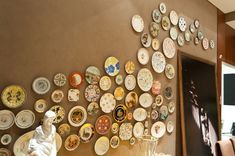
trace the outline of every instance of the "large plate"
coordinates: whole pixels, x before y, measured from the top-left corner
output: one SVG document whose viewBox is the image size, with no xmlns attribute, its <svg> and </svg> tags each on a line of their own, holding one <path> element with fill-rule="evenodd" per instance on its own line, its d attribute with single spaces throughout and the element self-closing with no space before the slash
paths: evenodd
<svg viewBox="0 0 235 156">
<path fill-rule="evenodd" d="M 0 130 L 5 130 L 13 126 L 15 120 L 15 116 L 14 113 L 8 110 L 0 110 Z"/>
<path fill-rule="evenodd" d="M 119 73 L 120 69 L 120 65 L 119 61 L 116 57 L 111 56 L 110 58 L 109 56 L 106 60 L 104 65 L 106 73 L 110 76 L 115 76 Z"/>
<path fill-rule="evenodd" d="M 175 44 L 173 40 L 170 38 L 168 37 L 164 39 L 163 44 L 163 51 L 166 57 L 169 58 L 173 58 L 176 52 Z"/>
<path fill-rule="evenodd" d="M 85 77 L 86 81 L 90 84 L 98 84 L 99 81 L 101 76 L 100 71 L 97 67 L 93 66 L 89 66 L 86 70 Z"/>
<path fill-rule="evenodd" d="M 128 108 L 136 107 L 138 103 L 138 96 L 136 92 L 132 91 L 133 92 L 129 92 L 127 95 L 125 99 L 125 103 Z"/>
<path fill-rule="evenodd" d="M 160 121 L 158 121 L 152 125 L 151 131 L 151 135 L 154 137 L 158 138 L 159 139 L 160 138 L 164 135 L 166 131 L 166 127 L 164 123 Z"/>
<path fill-rule="evenodd" d="M 121 122 L 125 121 L 125 120 L 127 116 L 127 109 L 125 105 L 121 104 L 120 104 L 116 106 L 113 112 L 113 117 L 116 122 Z"/>
<path fill-rule="evenodd" d="M 87 117 L 87 113 L 85 108 L 81 106 L 76 106 L 72 108 L 69 112 L 68 116 L 68 120 L 71 125 L 75 127 L 79 127 L 80 126 L 86 121 Z"/>
<path fill-rule="evenodd" d="M 10 108 L 15 108 L 19 107 L 23 105 L 26 99 L 26 94 L 24 90 L 21 86 L 15 85 L 10 85 L 12 86 L 7 86 L 2 92 L 1 98 L 4 105 Z"/>
<path fill-rule="evenodd" d="M 66 139 L 64 143 L 64 146 L 66 150 L 70 151 L 74 151 L 80 144 L 80 139 L 78 135 L 74 134 L 70 135 L 66 138 Z"/>
<path fill-rule="evenodd" d="M 153 98 L 151 94 L 147 93 L 142 93 L 144 94 L 141 94 L 139 98 L 139 102 L 142 107 L 147 108 L 151 106 L 153 102 Z"/>
<path fill-rule="evenodd" d="M 144 22 L 141 16 L 137 15 L 134 15 L 132 18 L 131 22 L 133 29 L 137 32 L 142 32 L 144 28 Z"/>
<path fill-rule="evenodd" d="M 111 93 L 106 93 L 101 97 L 100 101 L 100 105 L 101 109 L 104 113 L 110 113 L 113 109 L 114 111 L 114 109 L 116 105 L 116 101 L 114 97 Z"/>
<path fill-rule="evenodd" d="M 121 140 L 129 140 L 132 136 L 132 131 L 133 127 L 131 123 L 122 123 L 119 130 L 119 136 Z"/>
<path fill-rule="evenodd" d="M 133 128 L 133 135 L 137 138 L 141 138 L 143 136 L 144 132 L 144 126 L 142 122 L 139 122 L 135 123 L 135 124 Z"/>
<path fill-rule="evenodd" d="M 101 156 L 107 153 L 109 149 L 110 145 L 109 147 L 109 139 L 105 136 L 101 136 L 100 139 L 99 137 L 95 143 L 94 149 L 96 154 L 100 156 Z"/>
<path fill-rule="evenodd" d="M 149 53 L 147 49 L 145 48 L 141 48 L 138 50 L 137 57 L 140 64 L 145 65 L 149 62 Z"/>
<path fill-rule="evenodd" d="M 136 85 L 136 79 L 134 75 L 127 75 L 125 79 L 125 85 L 126 89 L 130 91 L 131 90 L 135 89 Z"/>
<path fill-rule="evenodd" d="M 96 85 L 90 85 L 86 87 L 85 92 L 85 97 L 88 102 L 93 102 L 98 100 L 100 96 L 100 90 L 98 86 Z"/>
<path fill-rule="evenodd" d="M 163 72 L 165 68 L 166 62 L 164 55 L 160 52 L 155 52 L 152 56 L 152 66 L 155 72 L 160 73 L 162 73 Z"/>
<path fill-rule="evenodd" d="M 56 116 L 56 117 L 53 121 L 53 123 L 59 123 L 63 120 L 65 115 L 65 111 L 64 108 L 58 105 L 56 105 L 50 108 L 50 110 L 54 112 L 55 112 Z"/>
<path fill-rule="evenodd" d="M 85 124 L 80 128 L 79 133 L 80 138 L 83 143 L 87 143 L 90 142 L 94 135 L 95 130 L 94 132 L 94 126 L 92 124 L 88 123 L 87 123 Z"/>
<path fill-rule="evenodd" d="M 30 110 L 23 110 L 21 111 L 17 114 L 15 119 L 15 123 L 19 128 L 24 129 L 28 128 L 34 124 L 35 118 L 35 114 Z"/>
<path fill-rule="evenodd" d="M 69 80 L 70 84 L 72 87 L 79 88 L 80 86 L 83 82 L 83 77 L 81 73 L 79 72 L 74 72 L 69 75 Z"/>
<path fill-rule="evenodd" d="M 135 120 L 140 122 L 145 120 L 147 117 L 147 111 L 143 108 L 136 108 L 133 113 L 133 117 Z"/>
<path fill-rule="evenodd" d="M 106 115 L 103 115 L 101 116 L 96 120 L 95 127 L 97 133 L 102 135 L 106 135 L 105 134 L 109 133 L 110 129 L 111 129 L 112 121 L 110 117 Z"/>
<path fill-rule="evenodd" d="M 50 82 L 47 78 L 43 77 L 39 77 L 35 79 L 32 84 L 32 87 L 35 93 L 40 94 L 40 95 L 45 94 L 49 91 L 51 86 L 50 83 Z"/>
<path fill-rule="evenodd" d="M 153 76 L 150 70 L 146 68 L 143 68 L 139 70 L 137 77 L 137 82 L 139 86 L 142 91 L 146 91 L 146 92 L 150 90 L 152 86 L 153 82 Z"/>
<path fill-rule="evenodd" d="M 110 89 L 111 87 L 111 83 L 112 85 L 111 79 L 107 76 L 102 76 L 99 83 L 100 88 L 104 91 L 106 91 Z"/>
<path fill-rule="evenodd" d="M 66 74 L 61 73 L 57 73 L 54 77 L 54 84 L 59 87 L 61 87 L 65 85 L 67 80 L 66 76 L 64 75 Z"/>
</svg>

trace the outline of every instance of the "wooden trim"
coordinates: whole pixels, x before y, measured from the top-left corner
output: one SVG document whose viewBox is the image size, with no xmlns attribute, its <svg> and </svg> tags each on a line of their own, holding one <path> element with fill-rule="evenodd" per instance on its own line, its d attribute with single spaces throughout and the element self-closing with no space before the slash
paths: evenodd
<svg viewBox="0 0 235 156">
<path fill-rule="evenodd" d="M 225 22 L 227 22 L 235 20 L 235 11 L 225 14 Z"/>
</svg>

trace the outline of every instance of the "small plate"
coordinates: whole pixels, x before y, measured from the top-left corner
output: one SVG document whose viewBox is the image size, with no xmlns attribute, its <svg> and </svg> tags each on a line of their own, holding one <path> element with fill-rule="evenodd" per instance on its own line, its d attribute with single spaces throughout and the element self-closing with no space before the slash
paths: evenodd
<svg viewBox="0 0 235 156">
<path fill-rule="evenodd" d="M 8 110 L 0 110 L 0 130 L 6 130 L 13 126 L 13 125 L 15 122 L 15 117 L 14 113 Z"/>
<path fill-rule="evenodd" d="M 143 108 L 136 108 L 133 113 L 133 117 L 135 120 L 140 122 L 144 121 L 147 117 L 147 111 Z"/>
<path fill-rule="evenodd" d="M 110 76 L 115 76 L 119 73 L 120 69 L 120 65 L 119 61 L 116 57 L 110 56 L 112 57 L 108 57 L 105 62 L 104 64 L 105 70 L 106 73 Z"/>
<path fill-rule="evenodd" d="M 10 150 L 9 150 L 5 148 L 0 148 L 0 155 L 3 156 L 11 156 L 11 154 Z"/>
<path fill-rule="evenodd" d="M 46 100 L 42 99 L 40 99 L 36 101 L 34 105 L 34 109 L 39 113 L 41 113 L 45 112 L 47 108 L 47 104 Z"/>
<path fill-rule="evenodd" d="M 22 129 L 25 129 L 30 127 L 34 124 L 35 118 L 35 114 L 30 110 L 23 110 L 21 111 L 17 114 L 15 119 L 15 123 L 17 126 L 18 127 Z"/>
<path fill-rule="evenodd" d="M 135 137 L 131 137 L 129 141 L 130 145 L 134 145 L 136 142 L 136 141 Z"/>
<path fill-rule="evenodd" d="M 210 40 L 209 43 L 211 49 L 214 49 L 215 48 L 215 44 L 214 40 Z"/>
<path fill-rule="evenodd" d="M 177 42 L 180 47 L 184 46 L 185 40 L 184 41 L 184 36 L 181 34 L 179 34 L 177 40 Z"/>
<path fill-rule="evenodd" d="M 173 92 L 172 87 L 169 86 L 165 88 L 164 93 L 164 97 L 169 100 L 173 98 Z"/>
<path fill-rule="evenodd" d="M 151 91 L 153 95 L 157 95 L 160 94 L 161 90 L 161 85 L 160 81 L 154 80 L 153 83 L 151 90 Z"/>
<path fill-rule="evenodd" d="M 152 11 L 152 18 L 154 22 L 159 23 L 161 22 L 162 15 L 160 11 L 157 9 L 156 9 Z"/>
<path fill-rule="evenodd" d="M 104 113 L 109 113 L 113 111 L 116 105 L 116 101 L 114 97 L 111 93 L 106 93 L 101 97 L 100 101 L 100 105 L 101 109 Z"/>
<path fill-rule="evenodd" d="M 191 24 L 190 25 L 189 29 L 192 34 L 195 33 L 196 29 L 194 24 L 193 23 Z"/>
<path fill-rule="evenodd" d="M 187 24 L 184 17 L 180 17 L 179 20 L 178 26 L 179 24 L 179 28 L 183 33 L 187 28 Z"/>
<path fill-rule="evenodd" d="M 79 127 L 80 126 L 84 123 L 85 123 L 85 122 L 87 118 L 87 113 L 85 108 L 81 106 L 76 106 L 72 108 L 69 112 L 68 116 L 68 120 L 70 124 L 71 125 L 75 127 Z"/>
<path fill-rule="evenodd" d="M 63 120 L 65 115 L 65 111 L 64 108 L 59 105 L 56 105 L 50 108 L 50 110 L 54 112 L 55 112 L 56 116 L 56 117 L 53 121 L 53 123 L 59 123 Z"/>
<path fill-rule="evenodd" d="M 96 120 L 95 127 L 97 133 L 101 135 L 103 135 L 108 134 L 111 128 L 112 122 L 111 118 L 107 115 L 103 115 L 101 116 Z"/>
<path fill-rule="evenodd" d="M 170 13 L 170 20 L 172 24 L 176 26 L 178 23 L 178 13 L 177 15 L 176 11 L 172 10 Z"/>
<path fill-rule="evenodd" d="M 128 112 L 127 116 L 127 120 L 131 121 L 133 117 L 133 116 L 132 112 Z"/>
<path fill-rule="evenodd" d="M 54 84 L 59 87 L 61 87 L 65 85 L 67 80 L 66 75 L 62 73 L 58 73 L 54 76 L 54 80 L 53 78 L 54 82 Z"/>
<path fill-rule="evenodd" d="M 140 105 L 145 108 L 149 108 L 152 104 L 153 102 L 153 98 L 151 94 L 147 93 L 144 93 L 140 95 L 139 100 Z"/>
<path fill-rule="evenodd" d="M 119 130 L 119 135 L 120 139 L 124 141 L 124 140 L 128 140 L 132 137 L 132 133 L 133 127 L 131 123 L 122 123 Z"/>
<path fill-rule="evenodd" d="M 64 137 L 69 135 L 71 130 L 70 125 L 66 123 L 63 124 L 62 124 L 58 127 L 57 131 L 61 137 Z"/>
<path fill-rule="evenodd" d="M 134 89 L 135 89 L 136 85 L 136 79 L 134 75 L 127 75 L 125 79 L 125 85 L 126 89 L 130 91 Z"/>
<path fill-rule="evenodd" d="M 74 72 L 70 74 L 69 77 L 69 82 L 71 86 L 75 88 L 79 88 L 80 86 L 83 82 L 83 77 L 81 73 L 79 72 Z"/>
<path fill-rule="evenodd" d="M 162 105 L 164 100 L 162 95 L 157 95 L 155 99 L 155 102 L 157 106 L 161 106 Z"/>
<path fill-rule="evenodd" d="M 173 58 L 176 52 L 175 44 L 173 40 L 170 38 L 168 37 L 164 39 L 163 44 L 163 52 L 166 57 L 170 59 L 171 58 Z"/>
<path fill-rule="evenodd" d="M 202 43 L 202 45 L 205 51 L 206 50 L 209 48 L 209 42 L 207 38 L 203 38 Z"/>
<path fill-rule="evenodd" d="M 152 46 L 153 50 L 157 51 L 160 47 L 160 42 L 157 38 L 153 38 L 155 39 L 152 39 Z"/>
<path fill-rule="evenodd" d="M 84 124 L 80 129 L 79 132 L 79 136 L 81 140 L 81 142 L 86 143 L 90 142 L 93 137 L 95 132 L 94 127 L 92 124 L 88 123 Z"/>
<path fill-rule="evenodd" d="M 203 40 L 204 36 L 202 32 L 203 31 L 198 31 L 197 36 L 199 40 Z"/>
<path fill-rule="evenodd" d="M 199 44 L 199 40 L 198 37 L 195 37 L 194 40 L 195 45 L 198 45 Z"/>
<path fill-rule="evenodd" d="M 69 151 L 73 151 L 78 148 L 78 147 L 80 144 L 80 139 L 78 135 L 74 134 L 70 135 L 66 138 L 66 139 L 64 143 L 64 145 L 65 149 Z"/>
<path fill-rule="evenodd" d="M 114 95 L 115 99 L 119 101 L 123 99 L 125 95 L 125 92 L 123 88 L 121 87 L 117 87 L 114 92 Z"/>
<path fill-rule="evenodd" d="M 142 138 L 142 137 L 144 133 L 144 126 L 142 122 L 136 122 L 133 128 L 133 135 L 137 138 Z"/>
<path fill-rule="evenodd" d="M 80 97 L 79 99 L 80 93 L 81 92 L 77 89 L 69 89 L 68 92 L 68 101 L 72 102 L 76 102 L 79 101 Z"/>
<path fill-rule="evenodd" d="M 178 36 L 178 32 L 176 28 L 175 27 L 171 27 L 170 32 L 170 36 L 172 40 L 176 40 Z"/>
<path fill-rule="evenodd" d="M 128 108 L 132 108 L 137 106 L 138 102 L 138 97 L 137 93 L 132 91 L 133 92 L 129 92 L 127 95 L 125 99 L 125 103 Z"/>
<path fill-rule="evenodd" d="M 134 73 L 135 69 L 135 65 L 133 61 L 128 61 L 125 65 L 125 70 L 127 74 L 131 74 Z"/>
<path fill-rule="evenodd" d="M 171 113 L 172 114 L 175 110 L 175 102 L 171 101 L 171 103 L 170 101 L 168 105 L 168 109 L 169 113 Z"/>
<path fill-rule="evenodd" d="M 160 107 L 159 114 L 160 112 L 160 119 L 164 121 L 165 120 L 167 119 L 168 115 L 168 110 L 167 106 L 163 105 Z"/>
<path fill-rule="evenodd" d="M 162 21 L 161 25 L 162 23 L 162 28 L 166 31 L 170 29 L 171 25 L 170 20 L 168 16 L 163 16 Z"/>
<path fill-rule="evenodd" d="M 96 67 L 94 66 L 89 66 L 86 70 L 85 77 L 86 81 L 90 84 L 98 84 L 99 81 L 101 76 L 100 70 Z"/>
<path fill-rule="evenodd" d="M 87 109 L 87 113 L 92 116 L 94 116 L 98 114 L 100 110 L 99 108 L 100 108 L 97 102 L 92 102 L 88 105 Z"/>
<path fill-rule="evenodd" d="M 120 140 L 118 136 L 113 136 L 110 140 L 110 146 L 115 149 L 116 148 L 119 146 L 120 142 Z"/>
<path fill-rule="evenodd" d="M 85 92 L 85 97 L 88 102 L 92 102 L 97 101 L 100 97 L 100 90 L 98 86 L 96 85 L 90 85 L 86 87 Z"/>
<path fill-rule="evenodd" d="M 166 131 L 166 127 L 164 123 L 160 121 L 158 121 L 152 125 L 151 131 L 151 135 L 154 137 L 158 138 L 159 139 L 160 138 L 164 135 Z"/>
<path fill-rule="evenodd" d="M 146 48 L 150 47 L 152 41 L 151 36 L 147 33 L 143 33 L 141 36 L 141 41 L 142 45 Z"/>
<path fill-rule="evenodd" d="M 149 62 L 149 53 L 147 49 L 145 48 L 141 48 L 138 50 L 137 57 L 140 64 L 145 65 Z"/>
<path fill-rule="evenodd" d="M 151 22 L 149 28 L 150 33 L 154 39 L 155 38 L 158 36 L 160 29 L 160 28 L 159 24 L 155 22 Z"/>
<path fill-rule="evenodd" d="M 50 82 L 47 78 L 43 77 L 39 77 L 35 79 L 32 84 L 32 88 L 35 93 L 40 94 L 40 95 L 45 94 L 49 91 L 51 87 Z"/>
<path fill-rule="evenodd" d="M 100 88 L 104 91 L 106 91 L 110 89 L 111 87 L 111 83 L 112 85 L 111 79 L 107 76 L 102 76 L 99 83 Z"/>
<path fill-rule="evenodd" d="M 173 65 L 171 64 L 167 64 L 165 68 L 165 74 L 168 79 L 173 79 L 175 75 L 175 70 Z"/>
<path fill-rule="evenodd" d="M 160 52 L 154 52 L 154 54 L 152 56 L 152 66 L 153 68 L 156 73 L 161 73 L 163 72 L 165 68 L 166 62 L 164 55 Z"/>
<path fill-rule="evenodd" d="M 58 103 L 59 103 L 63 100 L 64 96 L 64 94 L 62 90 L 57 90 L 53 91 L 53 93 L 51 94 L 51 98 L 53 102 Z"/>
<path fill-rule="evenodd" d="M 153 82 L 153 76 L 150 70 L 146 68 L 141 68 L 143 69 L 140 69 L 137 76 L 137 80 L 138 86 L 139 86 L 141 90 L 146 92 L 150 90 L 152 86 Z"/>
<path fill-rule="evenodd" d="M 190 33 L 187 29 L 184 34 L 185 40 L 186 42 L 190 42 L 192 39 L 192 38 Z"/>
<path fill-rule="evenodd" d="M 162 14 L 165 14 L 167 10 L 165 3 L 161 2 L 159 6 L 159 9 Z"/>
<path fill-rule="evenodd" d="M 195 19 L 194 22 L 195 27 L 197 30 L 200 26 L 200 23 L 198 19 Z"/>
<path fill-rule="evenodd" d="M 9 145 L 11 143 L 12 139 L 11 135 L 9 134 L 4 134 L 1 138 L 1 143 L 4 145 Z"/>
<path fill-rule="evenodd" d="M 157 110 L 152 110 L 151 115 L 151 119 L 153 120 L 157 120 L 159 118 L 159 114 Z"/>
<path fill-rule="evenodd" d="M 141 16 L 137 15 L 134 15 L 132 18 L 131 22 L 133 29 L 137 32 L 142 32 L 144 29 L 144 22 Z"/>
<path fill-rule="evenodd" d="M 119 126 L 118 123 L 113 123 L 111 127 L 111 130 L 113 134 L 117 134 L 119 130 Z"/>
<path fill-rule="evenodd" d="M 119 76 L 118 74 L 115 78 L 115 81 L 117 85 L 121 85 L 123 82 L 123 76 L 119 74 Z"/>
<path fill-rule="evenodd" d="M 166 127 L 167 132 L 171 134 L 172 133 L 174 129 L 174 125 L 172 121 L 168 121 L 167 124 L 167 129 Z"/>
<path fill-rule="evenodd" d="M 94 149 L 96 154 L 99 156 L 105 155 L 108 151 L 110 146 L 109 147 L 110 142 L 109 144 L 109 140 L 106 136 L 102 136 L 98 138 L 95 143 Z"/>
<path fill-rule="evenodd" d="M 125 121 L 125 120 L 127 116 L 127 109 L 125 105 L 121 104 L 120 104 L 116 106 L 113 112 L 113 117 L 116 122 L 121 122 Z"/>
</svg>

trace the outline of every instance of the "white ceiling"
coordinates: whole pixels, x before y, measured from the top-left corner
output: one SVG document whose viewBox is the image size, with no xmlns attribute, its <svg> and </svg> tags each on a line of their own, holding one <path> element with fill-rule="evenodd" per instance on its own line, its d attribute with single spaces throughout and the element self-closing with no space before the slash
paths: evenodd
<svg viewBox="0 0 235 156">
<path fill-rule="evenodd" d="M 210 2 L 218 8 L 224 13 L 226 14 L 227 13 L 235 11 L 235 0 L 207 0 Z"/>
<path fill-rule="evenodd" d="M 235 29 L 235 20 L 231 21 L 225 23 L 228 25 L 234 29 Z"/>
</svg>

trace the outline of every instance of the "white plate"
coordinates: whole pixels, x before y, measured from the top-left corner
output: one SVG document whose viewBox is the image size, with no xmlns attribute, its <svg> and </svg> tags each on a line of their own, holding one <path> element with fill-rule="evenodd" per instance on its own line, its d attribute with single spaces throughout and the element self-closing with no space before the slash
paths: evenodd
<svg viewBox="0 0 235 156">
<path fill-rule="evenodd" d="M 147 49 L 145 48 L 141 48 L 138 50 L 137 57 L 140 64 L 145 65 L 149 62 L 149 53 Z"/>
<path fill-rule="evenodd" d="M 108 76 L 102 76 L 99 83 L 100 88 L 104 91 L 106 91 L 110 89 L 111 87 L 111 83 L 112 85 L 111 80 Z"/>
<path fill-rule="evenodd" d="M 144 132 L 144 126 L 142 122 L 139 122 L 135 123 L 135 124 L 133 128 L 133 135 L 137 138 L 141 138 L 143 136 Z"/>
<path fill-rule="evenodd" d="M 108 152 L 110 146 L 109 145 L 109 140 L 106 136 L 103 136 L 99 137 L 95 143 L 94 149 L 96 154 L 100 156 L 101 156 Z"/>
<path fill-rule="evenodd" d="M 119 130 L 119 135 L 120 139 L 124 141 L 125 140 L 129 140 L 132 136 L 133 127 L 131 123 L 122 123 Z"/>
<path fill-rule="evenodd" d="M 131 22 L 133 29 L 137 32 L 142 32 L 144 29 L 144 22 L 141 16 L 137 15 L 134 15 L 132 18 Z"/>
<path fill-rule="evenodd" d="M 150 47 L 152 40 L 150 34 L 146 33 L 143 33 L 141 36 L 141 41 L 142 45 L 146 48 Z"/>
<path fill-rule="evenodd" d="M 152 18 L 154 22 L 159 23 L 161 22 L 161 18 L 162 16 L 161 12 L 157 9 L 156 9 L 152 11 Z"/>
<path fill-rule="evenodd" d="M 45 112 L 47 108 L 47 104 L 46 100 L 42 99 L 40 99 L 36 101 L 34 105 L 34 109 L 39 113 L 41 113 Z"/>
<path fill-rule="evenodd" d="M 178 36 L 178 32 L 176 28 L 174 27 L 173 26 L 170 30 L 170 37 L 174 40 L 176 40 Z"/>
<path fill-rule="evenodd" d="M 127 75 L 125 79 L 125 85 L 126 89 L 130 91 L 134 89 L 135 89 L 136 85 L 136 79 L 134 75 Z"/>
<path fill-rule="evenodd" d="M 165 14 L 167 10 L 165 3 L 161 2 L 159 6 L 159 9 L 162 14 Z"/>
<path fill-rule="evenodd" d="M 100 101 L 100 105 L 101 109 L 104 113 L 109 113 L 114 110 L 114 109 L 116 105 L 116 101 L 114 97 L 111 93 L 106 93 L 101 97 Z"/>
<path fill-rule="evenodd" d="M 191 24 L 190 25 L 189 29 L 192 34 L 195 33 L 196 29 L 193 23 Z"/>
<path fill-rule="evenodd" d="M 45 94 L 49 91 L 51 86 L 50 87 L 50 83 L 48 79 L 44 77 L 39 77 L 35 79 L 32 84 L 32 87 L 35 93 L 40 94 L 40 95 Z"/>
<path fill-rule="evenodd" d="M 167 64 L 165 68 L 165 74 L 168 79 L 173 79 L 175 75 L 175 70 L 173 65 L 169 64 Z"/>
<path fill-rule="evenodd" d="M 147 111 L 143 108 L 136 108 L 133 113 L 133 117 L 135 120 L 140 122 L 145 120 L 147 117 Z"/>
<path fill-rule="evenodd" d="M 160 42 L 157 38 L 153 38 L 155 39 L 152 39 L 152 47 L 155 51 L 159 49 L 160 47 Z"/>
<path fill-rule="evenodd" d="M 118 136 L 113 136 L 110 140 L 110 146 L 115 149 L 116 148 L 119 146 L 120 142 L 120 140 Z"/>
<path fill-rule="evenodd" d="M 166 128 L 168 133 L 172 133 L 174 129 L 174 125 L 172 121 L 168 121 L 167 124 L 167 128 Z"/>
<path fill-rule="evenodd" d="M 72 102 L 76 102 L 79 101 L 80 97 L 79 99 L 80 93 L 79 89 L 69 89 L 68 92 L 68 101 Z"/>
<path fill-rule="evenodd" d="M 166 127 L 164 123 L 160 121 L 158 121 L 152 125 L 151 131 L 151 135 L 154 137 L 158 138 L 159 139 L 160 138 L 164 135 L 166 131 Z"/>
<path fill-rule="evenodd" d="M 210 40 L 209 43 L 211 49 L 214 49 L 215 48 L 215 44 L 214 40 Z"/>
<path fill-rule="evenodd" d="M 88 102 L 93 102 L 98 100 L 100 96 L 100 90 L 98 86 L 96 85 L 90 85 L 86 87 L 85 92 L 85 97 Z"/>
<path fill-rule="evenodd" d="M 153 102 L 153 96 L 152 98 L 151 94 L 147 93 L 142 93 L 144 94 L 141 94 L 139 98 L 139 102 L 142 107 L 147 108 L 151 106 Z"/>
<path fill-rule="evenodd" d="M 67 80 L 66 76 L 64 75 L 66 74 L 61 73 L 57 73 L 54 77 L 54 84 L 59 87 L 61 87 L 65 85 Z"/>
<path fill-rule="evenodd" d="M 146 68 L 143 68 L 139 70 L 137 77 L 137 82 L 139 86 L 142 91 L 146 91 L 146 92 L 150 90 L 152 86 L 153 82 L 153 76 L 150 70 Z"/>
<path fill-rule="evenodd" d="M 119 76 L 118 74 L 115 78 L 115 81 L 117 85 L 121 85 L 123 82 L 123 76 L 119 74 Z"/>
<path fill-rule="evenodd" d="M 203 40 L 204 36 L 202 31 L 198 31 L 197 36 L 199 40 Z"/>
<path fill-rule="evenodd" d="M 162 95 L 157 95 L 155 99 L 155 102 L 157 106 L 161 106 L 162 105 L 164 100 Z"/>
<path fill-rule="evenodd" d="M 7 145 L 11 143 L 12 139 L 11 135 L 9 134 L 4 134 L 1 138 L 1 142 L 3 145 Z"/>
<path fill-rule="evenodd" d="M 85 122 L 87 118 L 87 113 L 85 108 L 81 106 L 76 106 L 72 108 L 69 112 L 68 116 L 68 120 L 70 124 L 71 125 L 75 127 L 79 127 L 80 126 L 84 123 L 85 123 Z"/>
<path fill-rule="evenodd" d="M 30 110 L 23 110 L 21 111 L 17 114 L 15 119 L 15 123 L 19 128 L 24 129 L 28 128 L 34 124 L 35 118 L 35 114 Z"/>
<path fill-rule="evenodd" d="M 160 52 L 155 52 L 152 56 L 152 66 L 155 72 L 160 73 L 162 73 L 163 72 L 165 68 L 166 62 L 164 55 Z"/>
<path fill-rule="evenodd" d="M 0 110 L 0 130 L 5 130 L 13 126 L 15 120 L 15 116 L 14 113 L 8 110 Z"/>
<path fill-rule="evenodd" d="M 186 30 L 184 35 L 185 39 L 186 42 L 190 42 L 192 39 L 190 32 L 187 30 Z"/>
<path fill-rule="evenodd" d="M 173 58 L 176 52 L 175 44 L 173 40 L 170 38 L 168 37 L 164 39 L 163 44 L 163 51 L 164 55 L 168 58 Z"/>
<path fill-rule="evenodd" d="M 195 19 L 194 22 L 195 27 L 197 30 L 200 26 L 200 23 L 198 19 Z"/>
<path fill-rule="evenodd" d="M 184 37 L 182 34 L 179 34 L 177 40 L 178 45 L 182 47 L 183 46 L 185 42 Z"/>
<path fill-rule="evenodd" d="M 170 20 L 173 25 L 177 25 L 178 23 L 178 16 L 176 12 L 177 11 L 172 10 L 170 13 Z"/>
<path fill-rule="evenodd" d="M 199 40 L 198 37 L 195 37 L 194 40 L 195 45 L 198 45 L 199 44 Z"/>
<path fill-rule="evenodd" d="M 180 17 L 179 20 L 179 24 L 178 22 L 179 28 L 183 33 L 187 28 L 187 24 L 184 18 L 185 17 Z"/>
<path fill-rule="evenodd" d="M 203 38 L 202 43 L 202 45 L 205 51 L 206 50 L 209 48 L 209 42 L 207 38 Z"/>
<path fill-rule="evenodd" d="M 53 93 L 51 94 L 51 98 L 53 102 L 58 103 L 59 103 L 63 100 L 64 96 L 64 94 L 62 90 L 57 90 L 53 91 Z"/>
<path fill-rule="evenodd" d="M 175 110 L 175 102 L 171 101 L 170 103 L 169 101 L 168 108 L 169 113 L 173 113 Z"/>
</svg>

